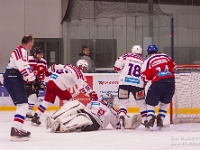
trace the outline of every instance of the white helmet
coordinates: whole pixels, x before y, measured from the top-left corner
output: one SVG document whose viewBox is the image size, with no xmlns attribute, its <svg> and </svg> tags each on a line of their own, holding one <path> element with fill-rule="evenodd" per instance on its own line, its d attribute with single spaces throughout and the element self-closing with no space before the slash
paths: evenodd
<svg viewBox="0 0 200 150">
<path fill-rule="evenodd" d="M 86 67 L 87 69 L 88 65 L 88 62 L 86 60 L 82 59 L 78 60 L 76 64 L 78 68 L 79 66 Z"/>
<path fill-rule="evenodd" d="M 142 49 L 140 45 L 134 45 L 131 50 L 132 53 L 138 54 L 142 54 Z"/>
</svg>

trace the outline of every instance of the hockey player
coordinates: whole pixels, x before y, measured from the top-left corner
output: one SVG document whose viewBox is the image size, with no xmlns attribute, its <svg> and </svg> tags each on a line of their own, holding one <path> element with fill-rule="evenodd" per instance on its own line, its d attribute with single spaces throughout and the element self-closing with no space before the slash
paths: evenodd
<svg viewBox="0 0 200 150">
<path fill-rule="evenodd" d="M 83 60 L 81 60 L 76 63 L 80 66 L 77 67 L 70 64 L 64 65 L 55 65 L 55 64 L 50 67 L 50 69 L 53 73 L 50 77 L 50 78 L 47 85 L 46 92 L 44 99 L 44 100 L 40 105 L 37 110 L 32 119 L 31 122 L 37 125 L 39 125 L 42 123 L 39 121 L 39 117 L 44 113 L 46 109 L 49 105 L 54 103 L 56 96 L 58 96 L 61 100 L 65 100 L 68 101 L 72 100 L 72 97 L 68 90 L 68 89 L 73 87 L 76 85 L 79 91 L 87 95 L 87 96 L 94 97 L 97 99 L 97 95 L 89 86 L 86 81 L 86 79 L 81 70 L 83 68 L 88 66 L 87 61 Z"/>
<path fill-rule="evenodd" d="M 130 93 L 132 93 L 136 101 L 136 103 L 139 107 L 140 109 L 140 113 L 142 116 L 143 123 L 146 125 L 147 123 L 147 111 L 145 102 L 144 83 L 141 77 L 141 67 L 143 63 L 143 60 L 141 56 L 142 54 L 142 49 L 140 45 L 134 45 L 132 48 L 131 53 L 127 53 L 118 58 L 115 63 L 114 67 L 117 72 L 120 73 L 119 82 L 118 93 L 118 97 L 120 101 L 120 108 L 119 112 L 120 120 L 122 127 L 124 127 L 124 120 L 127 112 L 127 108 L 129 104 L 129 97 Z"/>
<path fill-rule="evenodd" d="M 30 35 L 25 35 L 22 39 L 22 45 L 18 46 L 11 54 L 11 56 L 8 64 L 3 77 L 4 77 L 4 85 L 7 90 L 11 96 L 12 100 L 16 107 L 13 124 L 10 135 L 11 135 L 11 141 L 15 141 L 19 140 L 23 141 L 28 140 L 31 134 L 31 133 L 22 129 L 25 118 L 26 113 L 28 109 L 28 100 L 25 88 L 24 82 L 29 82 L 34 84 L 36 78 L 29 66 L 28 61 L 28 51 L 32 48 L 34 41 L 33 37 Z"/>
<path fill-rule="evenodd" d="M 105 129 L 110 123 L 113 128 L 117 129 L 120 127 L 119 124 L 119 118 L 118 113 L 113 106 L 113 95 L 109 93 L 105 95 L 101 101 L 96 101 L 98 100 L 91 99 L 91 102 L 85 107 L 83 104 L 76 100 L 75 101 L 71 101 L 62 106 L 62 107 L 51 116 L 47 116 L 46 121 L 46 129 L 51 128 L 51 132 L 64 132 L 85 131 L 93 131 Z M 130 117 L 126 116 L 125 128 L 128 129 L 134 129 L 138 127 L 141 123 L 141 115 L 134 115 Z"/>
<path fill-rule="evenodd" d="M 43 56 L 43 51 L 40 47 L 37 47 L 33 48 L 33 56 L 29 56 L 29 64 L 32 70 L 37 78 L 38 84 L 35 84 L 35 86 L 33 86 L 27 82 L 26 84 L 26 88 L 28 99 L 28 106 L 29 104 L 27 115 L 26 113 L 26 118 L 31 119 L 33 118 L 32 111 L 35 104 L 39 96 L 39 90 L 45 90 L 46 86 L 45 82 L 44 81 L 45 76 L 47 77 L 51 75 L 52 74 L 48 72 L 46 60 L 42 58 Z"/>
<path fill-rule="evenodd" d="M 144 63 L 142 67 L 142 77 L 144 80 L 144 82 L 151 80 L 152 83 L 149 88 L 146 99 L 147 109 L 148 121 L 148 125 L 150 128 L 154 126 L 155 119 L 157 119 L 157 127 L 161 128 L 162 126 L 163 128 L 163 121 L 165 117 L 167 110 L 169 104 L 174 94 L 175 90 L 175 82 L 174 73 L 176 66 L 174 61 L 167 55 L 163 53 L 159 54 L 158 53 L 158 49 L 156 45 L 149 45 L 147 49 L 148 55 L 150 56 Z M 159 112 L 157 116 L 155 116 L 155 105 L 156 107 L 160 101 L 159 110 Z"/>
</svg>

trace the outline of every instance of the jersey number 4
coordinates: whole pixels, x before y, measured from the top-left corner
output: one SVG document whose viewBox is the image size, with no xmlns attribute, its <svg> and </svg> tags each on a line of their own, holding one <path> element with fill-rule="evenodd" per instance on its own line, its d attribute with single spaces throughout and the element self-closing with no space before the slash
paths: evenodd
<svg viewBox="0 0 200 150">
<path fill-rule="evenodd" d="M 140 77 L 141 73 L 141 67 L 139 65 L 135 65 L 131 63 L 129 63 L 128 67 L 129 65 L 129 68 L 128 75 L 138 77 Z"/>
</svg>

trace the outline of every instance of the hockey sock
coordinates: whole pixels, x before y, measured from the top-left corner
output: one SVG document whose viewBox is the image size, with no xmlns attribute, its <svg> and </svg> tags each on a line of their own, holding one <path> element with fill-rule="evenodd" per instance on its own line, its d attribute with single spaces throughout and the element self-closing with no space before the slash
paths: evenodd
<svg viewBox="0 0 200 150">
<path fill-rule="evenodd" d="M 125 116 L 127 113 L 127 109 L 130 102 L 129 103 L 129 99 L 120 99 L 120 103 L 119 116 Z"/>
<path fill-rule="evenodd" d="M 120 107 L 118 114 L 119 112 L 119 116 L 125 116 L 127 113 L 127 109 L 126 108 L 122 108 Z"/>
<path fill-rule="evenodd" d="M 157 115 L 160 115 L 162 120 L 164 120 L 165 117 L 167 112 L 167 107 L 168 109 L 169 104 L 160 103 L 159 110 L 159 114 Z"/>
<path fill-rule="evenodd" d="M 37 98 L 36 94 L 33 94 L 29 96 L 28 101 L 28 112 L 27 113 L 31 114 L 33 109 L 34 104 L 35 105 Z"/>
<path fill-rule="evenodd" d="M 155 107 L 153 106 L 147 105 L 147 116 L 149 121 L 152 117 L 153 116 L 155 116 Z"/>
<path fill-rule="evenodd" d="M 137 104 L 140 110 L 140 113 L 142 117 L 142 122 L 146 121 L 147 119 L 147 106 L 145 102 L 145 98 L 144 100 L 136 100 L 136 104 Z"/>
<path fill-rule="evenodd" d="M 46 109 L 51 103 L 44 100 L 39 106 L 36 112 L 38 115 L 39 118 L 46 110 Z"/>
<path fill-rule="evenodd" d="M 14 116 L 14 120 L 13 127 L 17 128 L 17 129 L 21 130 L 24 122 L 26 113 L 27 113 L 28 105 L 27 103 L 22 103 L 24 104 L 18 104 L 16 107 L 16 111 Z"/>
</svg>

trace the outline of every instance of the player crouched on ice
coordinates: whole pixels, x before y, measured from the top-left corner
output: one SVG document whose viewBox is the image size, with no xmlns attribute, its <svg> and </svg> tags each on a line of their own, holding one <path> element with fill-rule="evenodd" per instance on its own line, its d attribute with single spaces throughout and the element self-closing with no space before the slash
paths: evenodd
<svg viewBox="0 0 200 150">
<path fill-rule="evenodd" d="M 90 88 L 82 71 L 83 69 L 88 67 L 88 62 L 84 60 L 80 60 L 77 62 L 77 66 L 74 66 L 70 64 L 64 65 L 55 65 L 55 64 L 50 67 L 49 72 L 53 72 L 52 73 L 48 82 L 45 95 L 44 100 L 39 106 L 33 117 L 31 121 L 33 125 L 39 125 L 41 124 L 40 119 L 41 115 L 45 112 L 47 107 L 55 102 L 56 95 L 57 96 L 62 100 L 68 101 L 72 100 L 72 96 L 68 90 L 69 89 L 75 86 L 77 86 L 77 90 L 87 96 L 92 97 L 97 96 L 95 92 Z"/>
<path fill-rule="evenodd" d="M 66 132 L 89 131 L 94 131 L 104 129 L 110 124 L 111 124 L 113 128 L 118 129 L 120 128 L 119 119 L 118 113 L 113 106 L 113 95 L 111 94 L 106 94 L 102 99 L 101 101 L 96 100 L 98 99 L 92 98 L 89 104 L 85 107 L 81 102 L 77 101 L 71 101 L 62 106 L 62 107 L 51 116 L 47 116 L 46 121 L 46 127 L 47 129 L 51 128 L 51 132 L 57 132 L 62 133 Z M 142 120 L 141 115 L 135 115 L 131 116 L 126 116 L 125 128 L 128 129 L 136 129 L 141 124 Z"/>
</svg>

